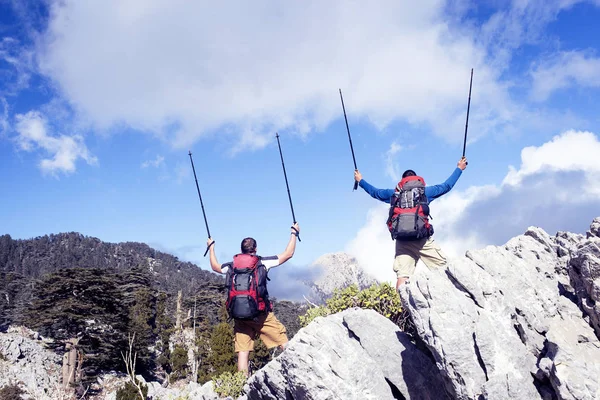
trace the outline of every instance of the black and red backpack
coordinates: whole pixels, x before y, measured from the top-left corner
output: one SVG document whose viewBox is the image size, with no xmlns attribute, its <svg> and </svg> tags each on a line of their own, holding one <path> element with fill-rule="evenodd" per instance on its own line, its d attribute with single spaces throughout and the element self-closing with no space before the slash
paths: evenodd
<svg viewBox="0 0 600 400">
<path fill-rule="evenodd" d="M 271 305 L 268 298 L 267 283 L 268 278 L 267 273 L 267 269 L 258 256 L 249 254 L 237 254 L 229 265 L 226 277 L 226 285 L 228 293 L 226 307 L 230 317 L 234 319 L 255 319 L 261 314 L 271 310 Z"/>
<path fill-rule="evenodd" d="M 429 237 L 434 234 L 433 227 L 429 222 L 429 201 L 425 194 L 425 182 L 423 178 L 419 176 L 409 176 L 402 179 L 398 184 L 395 192 L 391 199 L 390 204 L 389 216 L 387 224 L 393 240 L 415 240 Z"/>
</svg>

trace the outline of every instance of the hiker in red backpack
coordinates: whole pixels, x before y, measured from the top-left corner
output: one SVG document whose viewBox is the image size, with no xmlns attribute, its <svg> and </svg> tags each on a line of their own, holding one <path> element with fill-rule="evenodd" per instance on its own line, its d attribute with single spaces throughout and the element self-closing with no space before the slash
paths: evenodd
<svg viewBox="0 0 600 400">
<path fill-rule="evenodd" d="M 355 170 L 354 175 L 355 179 L 364 190 L 374 198 L 390 204 L 390 210 L 387 224 L 391 234 L 396 243 L 395 257 L 393 268 L 397 275 L 397 290 L 414 273 L 417 261 L 421 259 L 429 269 L 446 264 L 446 258 L 437 244 L 431 237 L 433 233 L 433 228 L 429 222 L 429 203 L 435 199 L 445 194 L 451 190 L 468 164 L 466 158 L 462 156 L 451 176 L 442 184 L 427 187 L 423 178 L 419 176 L 412 170 L 406 170 L 395 189 L 377 189 L 365 181 L 359 171 Z"/>
<path fill-rule="evenodd" d="M 267 285 L 267 273 L 269 269 L 283 264 L 295 254 L 296 240 L 300 231 L 299 225 L 295 222 L 291 229 L 291 236 L 285 249 L 280 255 L 265 257 L 256 256 L 257 246 L 255 239 L 249 237 L 242 240 L 240 254 L 235 255 L 232 262 L 221 264 L 216 259 L 213 238 L 208 238 L 207 245 L 210 249 L 210 262 L 212 270 L 218 273 L 226 274 L 226 282 L 228 294 L 226 305 L 229 315 L 234 320 L 235 350 L 238 354 L 238 371 L 244 371 L 248 377 L 249 352 L 254 350 L 254 341 L 258 334 L 268 349 L 279 346 L 282 350 L 286 347 L 288 340 L 285 327 L 274 315 L 268 296 Z"/>
</svg>

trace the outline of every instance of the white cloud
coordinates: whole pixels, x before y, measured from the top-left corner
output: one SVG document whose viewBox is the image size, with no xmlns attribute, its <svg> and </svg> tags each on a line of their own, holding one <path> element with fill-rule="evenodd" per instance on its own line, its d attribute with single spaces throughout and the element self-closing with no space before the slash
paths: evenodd
<svg viewBox="0 0 600 400">
<path fill-rule="evenodd" d="M 530 226 L 540 226 L 551 234 L 563 230 L 583 233 L 593 218 L 600 215 L 600 163 L 597 158 L 600 153 L 600 138 L 591 132 L 567 131 L 538 147 L 525 147 L 521 153 L 521 164 L 518 170 L 512 166 L 500 185 L 474 186 L 462 191 L 456 189 L 432 203 L 433 224 L 436 232 L 434 237 L 450 257 L 462 256 L 466 250 L 479 248 L 490 244 L 499 245 L 516 235 L 521 234 Z M 394 248 L 385 224 L 388 214 L 388 205 L 379 204 L 368 211 L 366 223 L 353 240 L 347 244 L 346 251 L 356 257 L 361 265 L 379 279 L 389 280 L 394 278 L 392 267 Z M 468 179 L 468 169 L 460 179 Z"/>
<path fill-rule="evenodd" d="M 6 133 L 9 127 L 9 107 L 7 102 L 5 98 L 4 97 L 0 97 L 0 104 L 2 107 L 2 113 L 0 116 L 0 137 Z"/>
<path fill-rule="evenodd" d="M 152 167 L 157 168 L 163 165 L 164 165 L 164 157 L 159 155 L 158 154 L 154 160 L 149 160 L 145 161 L 141 164 L 141 168 L 145 168 Z"/>
<path fill-rule="evenodd" d="M 370 274 L 380 281 L 390 281 L 394 279 L 392 267 L 395 251 L 395 246 L 385 225 L 388 215 L 389 206 L 382 203 L 370 209 L 367 213 L 366 223 L 358 232 L 355 238 L 347 244 L 345 251 L 355 257 L 360 265 Z"/>
<path fill-rule="evenodd" d="M 597 137 L 593 133 L 576 131 L 571 130 L 556 136 L 550 141 L 539 147 L 532 146 L 524 148 L 521 153 L 521 165 L 518 170 L 511 166 L 509 172 L 503 181 L 503 185 L 520 186 L 525 178 L 540 172 L 575 171 L 580 171 L 590 176 L 600 172 L 600 144 Z M 582 189 L 581 193 L 594 193 L 596 189 L 600 188 L 600 181 L 591 181 Z"/>
<path fill-rule="evenodd" d="M 1 75 L 0 78 L 0 95 L 13 95 L 17 93 L 28 86 L 30 80 L 34 65 L 33 61 L 34 53 L 31 48 L 23 46 L 21 42 L 14 38 L 6 36 L 0 39 L 0 60 L 6 64 L 0 68 Z"/>
<path fill-rule="evenodd" d="M 31 111 L 26 114 L 20 114 L 16 115 L 16 129 L 17 135 L 15 140 L 20 149 L 30 152 L 40 148 L 50 155 L 50 158 L 45 158 L 41 160 L 39 166 L 43 172 L 53 174 L 58 172 L 71 173 L 76 170 L 76 161 L 80 158 L 84 160 L 89 164 L 97 164 L 97 158 L 90 154 L 83 141 L 83 137 L 79 135 L 74 135 L 70 136 L 64 135 L 51 136 L 48 132 L 48 123 L 45 117 L 40 113 L 36 111 Z"/>
<path fill-rule="evenodd" d="M 486 48 L 475 42 L 476 33 L 451 26 L 444 13 L 446 4 L 443 0 L 429 0 L 421 3 L 388 1 L 370 3 L 335 1 L 323 3 L 317 0 L 299 3 L 193 2 L 155 0 L 142 2 L 113 0 L 106 3 L 63 1 L 54 3 L 47 31 L 40 42 L 39 57 L 42 71 L 51 77 L 74 107 L 98 127 L 107 128 L 121 123 L 165 137 L 177 147 L 186 146 L 220 128 L 229 133 L 226 140 L 235 140 L 232 151 L 263 147 L 275 130 L 289 129 L 303 134 L 321 129 L 342 114 L 336 89 L 343 88 L 350 118 L 366 118 L 380 127 L 398 119 L 431 126 L 436 134 L 458 142 L 464 121 L 470 67 L 475 68 L 473 101 L 478 105 L 472 121 L 473 139 L 511 120 L 513 107 L 498 71 L 488 66 Z"/>
<path fill-rule="evenodd" d="M 536 64 L 531 72 L 532 82 L 531 98 L 536 101 L 544 101 L 555 91 L 575 86 L 588 87 L 600 87 L 600 58 L 588 53 L 580 51 L 569 51 L 555 54 L 550 58 Z"/>
<path fill-rule="evenodd" d="M 403 147 L 396 142 L 393 142 L 388 150 L 385 154 L 385 161 L 386 165 L 385 169 L 386 175 L 390 177 L 392 180 L 399 181 L 401 176 L 398 170 L 398 164 L 394 161 L 396 156 L 399 152 L 403 150 Z"/>
</svg>

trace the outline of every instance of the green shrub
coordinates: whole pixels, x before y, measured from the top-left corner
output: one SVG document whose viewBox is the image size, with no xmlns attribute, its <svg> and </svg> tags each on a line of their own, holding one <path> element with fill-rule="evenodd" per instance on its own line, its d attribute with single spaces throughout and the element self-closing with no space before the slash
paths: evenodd
<svg viewBox="0 0 600 400">
<path fill-rule="evenodd" d="M 181 379 L 186 377 L 188 370 L 188 357 L 186 349 L 182 346 L 176 344 L 171 355 L 172 378 L 177 379 Z"/>
<path fill-rule="evenodd" d="M 306 326 L 317 317 L 330 315 L 350 308 L 357 307 L 367 309 L 371 309 L 379 313 L 398 325 L 402 319 L 402 309 L 399 297 L 395 289 L 387 283 L 375 284 L 368 288 L 359 292 L 357 285 L 352 285 L 342 290 L 335 290 L 333 296 L 326 301 L 327 305 L 309 308 L 304 316 L 299 316 L 302 326 Z"/>
<path fill-rule="evenodd" d="M 316 307 L 312 307 L 308 309 L 304 315 L 298 316 L 302 327 L 306 326 L 316 318 L 319 317 L 325 317 L 333 313 L 331 311 L 327 306 L 318 306 Z"/>
<path fill-rule="evenodd" d="M 229 396 L 235 398 L 239 397 L 242 393 L 243 386 L 245 385 L 247 378 L 243 372 L 237 372 L 233 373 L 229 372 L 225 372 L 218 376 L 213 379 L 213 388 L 216 393 L 221 397 L 225 397 Z"/>
<path fill-rule="evenodd" d="M 127 381 L 127 383 L 117 391 L 116 396 L 116 400 L 146 400 L 148 391 L 148 387 L 146 385 L 142 385 L 142 392 L 145 397 L 141 398 L 138 390 L 135 386 L 131 381 Z M 140 383 L 138 380 L 137 382 L 139 385 Z"/>
<path fill-rule="evenodd" d="M 202 383 L 206 382 L 216 375 L 219 375 L 225 372 L 233 372 L 237 371 L 237 357 L 234 348 L 234 337 L 233 328 L 225 322 L 221 322 L 214 327 L 208 341 L 208 350 L 206 359 L 202 361 L 199 371 L 198 381 Z"/>
<path fill-rule="evenodd" d="M 20 396 L 26 393 L 16 384 L 11 384 L 0 388 L 0 400 L 20 400 L 23 398 Z"/>
<path fill-rule="evenodd" d="M 273 352 L 267 348 L 263 341 L 259 337 L 259 339 L 255 341 L 254 351 L 250 352 L 249 360 L 252 364 L 252 367 L 250 373 L 253 373 L 262 368 L 269 362 L 272 360 L 272 356 Z"/>
</svg>

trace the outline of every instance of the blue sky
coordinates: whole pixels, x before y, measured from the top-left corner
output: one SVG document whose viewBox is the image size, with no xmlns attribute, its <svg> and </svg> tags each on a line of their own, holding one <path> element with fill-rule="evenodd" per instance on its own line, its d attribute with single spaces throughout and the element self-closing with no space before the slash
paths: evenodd
<svg viewBox="0 0 600 400">
<path fill-rule="evenodd" d="M 452 192 L 432 205 L 437 239 L 451 256 L 488 244 L 501 244 L 535 224 L 552 234 L 561 229 L 584 233 L 592 219 L 600 214 L 600 124 L 598 105 L 600 98 L 600 1 L 559 0 L 379 2 L 375 4 L 313 1 L 289 4 L 267 1 L 222 3 L 173 1 L 32 2 L 0 1 L 0 231 L 18 239 L 73 230 L 111 242 L 141 241 L 209 269 L 204 253 L 206 233 L 187 152 L 192 151 L 212 235 L 223 263 L 238 251 L 241 238 L 255 236 L 262 254 L 280 253 L 286 245 L 291 217 L 275 136 L 279 132 L 297 220 L 302 226 L 302 240 L 291 265 L 273 275 L 297 275 L 323 253 L 346 250 L 379 279 L 392 279 L 393 244 L 384 227 L 386 208 L 361 191 L 352 192 L 353 167 L 338 91 L 343 91 L 359 169 L 366 180 L 377 187 L 392 188 L 404 169 L 413 168 L 431 184 L 443 183 L 461 157 L 470 69 L 475 68 L 467 153 L 470 165 Z"/>
</svg>

